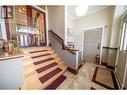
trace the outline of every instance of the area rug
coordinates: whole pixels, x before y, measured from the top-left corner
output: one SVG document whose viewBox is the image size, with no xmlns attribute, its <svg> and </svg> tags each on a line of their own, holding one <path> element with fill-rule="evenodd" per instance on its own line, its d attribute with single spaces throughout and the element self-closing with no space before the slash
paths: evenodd
<svg viewBox="0 0 127 95">
<path fill-rule="evenodd" d="M 98 84 L 108 89 L 118 89 L 118 87 L 115 77 L 114 72 L 107 69 L 106 68 L 96 67 L 92 80 L 94 82 L 97 84 Z"/>
<path fill-rule="evenodd" d="M 67 77 L 63 75 L 62 75 L 59 77 L 52 83 L 47 87 L 46 86 L 45 90 L 55 90 Z"/>
</svg>

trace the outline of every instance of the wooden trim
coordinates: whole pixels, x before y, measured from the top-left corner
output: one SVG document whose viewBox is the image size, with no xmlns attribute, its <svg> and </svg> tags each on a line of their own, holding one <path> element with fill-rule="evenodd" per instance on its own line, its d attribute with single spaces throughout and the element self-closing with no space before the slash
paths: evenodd
<svg viewBox="0 0 127 95">
<path fill-rule="evenodd" d="M 75 74 L 76 76 L 78 74 L 78 70 L 73 69 L 69 67 L 68 66 L 67 70 Z"/>
<path fill-rule="evenodd" d="M 104 84 L 97 81 L 96 82 L 96 77 L 98 69 L 99 68 L 101 67 L 96 67 L 92 80 L 94 82 L 108 89 L 119 89 L 118 86 L 116 79 L 116 78 L 113 71 L 110 71 L 112 76 L 114 87 L 115 88 L 112 88 Z M 104 69 L 105 69 L 105 68 L 101 68 Z M 107 70 L 108 69 L 106 69 L 106 70 Z"/>
<path fill-rule="evenodd" d="M 101 65 L 106 66 L 107 66 L 108 63 L 105 62 L 101 62 Z"/>
<path fill-rule="evenodd" d="M 33 23 L 32 12 L 32 8 L 30 6 L 26 6 L 27 14 L 27 21 L 28 27 L 33 27 Z"/>
<path fill-rule="evenodd" d="M 46 13 L 32 6 L 28 6 L 35 10 L 41 13 L 45 14 Z"/>
<path fill-rule="evenodd" d="M 24 57 L 23 55 L 18 55 L 16 56 L 12 56 L 2 57 L 1 56 L 0 61 L 12 59 Z"/>
<path fill-rule="evenodd" d="M 47 32 L 46 27 L 46 13 L 42 13 L 44 14 L 44 26 L 45 38 L 45 46 L 47 43 L 47 38 L 46 33 L 47 35 L 46 30 Z"/>
<path fill-rule="evenodd" d="M 118 48 L 108 47 L 102 47 L 105 49 L 117 50 L 118 50 Z"/>
<path fill-rule="evenodd" d="M 41 43 L 44 44 L 41 46 L 45 46 L 47 43 L 46 30 L 46 14 L 43 12 L 39 10 L 32 6 L 26 6 L 27 10 L 27 22 L 29 27 L 33 27 L 33 22 L 32 13 L 32 9 L 39 12 L 40 13 L 44 15 L 44 27 L 45 39 L 45 43 Z"/>
<path fill-rule="evenodd" d="M 123 87 L 123 90 L 126 90 L 127 88 Z"/>
<path fill-rule="evenodd" d="M 109 63 L 103 62 L 101 62 L 101 65 L 106 66 L 106 68 L 113 70 L 115 70 L 115 66 L 111 66 L 107 64 Z"/>
<path fill-rule="evenodd" d="M 67 50 L 73 54 L 74 54 L 76 53 L 74 52 L 79 50 L 71 49 L 67 46 L 64 44 L 64 40 L 54 32 L 51 30 L 48 31 L 59 41 L 62 46 L 62 49 Z"/>
<path fill-rule="evenodd" d="M 84 65 L 80 64 L 78 67 L 78 70 Z"/>
<path fill-rule="evenodd" d="M 115 70 L 115 66 L 111 66 L 107 65 L 107 68 L 113 70 Z"/>
<path fill-rule="evenodd" d="M 63 39 L 54 32 L 51 30 L 48 31 L 51 32 L 53 35 L 54 33 L 54 37 L 55 35 L 59 40 L 64 41 Z"/>
<path fill-rule="evenodd" d="M 5 22 L 5 26 L 6 30 L 7 40 L 10 40 L 11 39 L 10 34 L 9 23 L 9 19 L 8 18 L 4 18 Z M 6 13 L 7 15 L 8 10 L 7 6 L 1 6 L 6 8 L 6 11 L 4 10 Z"/>
<path fill-rule="evenodd" d="M 31 8 L 39 12 L 44 15 L 44 26 L 45 38 L 45 43 L 41 43 L 45 46 L 47 44 L 47 40 L 46 33 L 46 13 L 32 6 L 30 6 Z"/>
<path fill-rule="evenodd" d="M 111 73 L 114 84 L 115 89 L 119 89 L 117 81 L 115 75 L 113 71 L 111 71 Z"/>
<path fill-rule="evenodd" d="M 80 64 L 78 67 L 78 69 L 76 70 L 69 67 L 68 66 L 68 71 L 69 71 L 77 75 L 78 74 L 78 70 L 84 65 Z"/>
<path fill-rule="evenodd" d="M 93 87 L 91 87 L 90 90 L 97 90 Z"/>
</svg>

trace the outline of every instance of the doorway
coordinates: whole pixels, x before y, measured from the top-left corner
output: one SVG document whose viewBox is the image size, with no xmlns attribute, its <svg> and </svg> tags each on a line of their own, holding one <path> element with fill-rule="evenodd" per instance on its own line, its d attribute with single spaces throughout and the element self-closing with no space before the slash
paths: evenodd
<svg viewBox="0 0 127 95">
<path fill-rule="evenodd" d="M 16 31 L 12 33 L 11 31 L 11 35 L 13 40 L 17 40 L 17 41 L 20 45 L 22 47 L 26 47 L 41 46 L 45 46 L 46 44 L 46 21 L 45 12 L 43 12 L 37 9 L 32 6 L 15 6 L 15 23 Z M 12 22 L 11 21 L 10 25 L 10 29 L 13 30 L 15 29 L 12 29 L 14 27 L 11 27 L 12 26 Z"/>
<path fill-rule="evenodd" d="M 117 57 L 116 66 L 115 71 L 119 84 L 120 88 L 122 88 L 123 90 L 123 88 L 127 89 L 127 18 L 126 20 L 127 16 L 127 12 L 126 15 L 122 18 L 121 25 L 122 26 L 121 30 L 121 34 L 119 46 L 121 47 L 118 48 Z"/>
<path fill-rule="evenodd" d="M 83 55 L 85 61 L 96 63 L 96 56 L 99 56 L 99 64 L 101 64 L 101 60 L 102 48 L 102 41 L 103 31 L 103 27 L 99 27 L 101 28 L 97 28 L 89 29 L 84 31 L 84 48 L 83 53 L 84 57 Z"/>
</svg>

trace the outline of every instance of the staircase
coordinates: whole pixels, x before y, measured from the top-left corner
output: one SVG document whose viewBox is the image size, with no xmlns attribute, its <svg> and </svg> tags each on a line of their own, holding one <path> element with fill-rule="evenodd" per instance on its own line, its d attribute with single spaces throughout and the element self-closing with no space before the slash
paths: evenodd
<svg viewBox="0 0 127 95">
<path fill-rule="evenodd" d="M 29 90 L 35 89 L 35 90 L 39 89 L 43 89 L 50 88 L 49 86 L 54 84 L 55 81 L 56 83 L 56 81 L 61 79 L 60 77 L 62 76 L 63 78 L 63 73 L 67 70 L 67 66 L 65 66 L 61 60 L 51 47 L 29 47 L 31 48 L 27 48 L 23 49 L 24 55 L 23 61 L 24 73 L 24 83 L 22 87 L 20 88 L 23 90 L 31 89 Z M 65 80 L 65 77 L 64 78 Z"/>
</svg>

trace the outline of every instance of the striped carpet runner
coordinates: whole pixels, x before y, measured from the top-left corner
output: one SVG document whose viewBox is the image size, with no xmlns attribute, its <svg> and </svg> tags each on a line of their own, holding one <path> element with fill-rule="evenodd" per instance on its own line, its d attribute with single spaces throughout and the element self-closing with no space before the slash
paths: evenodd
<svg viewBox="0 0 127 95">
<path fill-rule="evenodd" d="M 33 63 L 36 65 L 49 61 L 55 59 L 53 58 L 50 58 L 46 59 L 35 62 Z"/>
<path fill-rule="evenodd" d="M 46 70 L 51 68 L 52 67 L 57 65 L 57 63 L 55 61 L 54 63 L 47 65 L 36 70 L 39 74 L 40 73 Z"/>
<path fill-rule="evenodd" d="M 51 54 L 43 54 L 45 55 L 40 55 L 31 57 L 32 59 L 40 57 L 43 57 Z"/>
<path fill-rule="evenodd" d="M 56 68 L 56 69 L 49 73 L 45 75 L 38 79 L 42 82 L 40 83 L 43 83 L 45 82 L 57 74 L 63 70 L 59 68 Z"/>
<path fill-rule="evenodd" d="M 50 55 L 54 53 L 43 53 L 49 50 L 37 50 L 35 51 L 30 51 L 29 54 L 32 60 L 33 58 L 34 60 L 33 64 L 38 67 L 37 68 L 36 70 L 35 68 L 35 72 L 39 73 L 37 74 L 42 74 L 42 76 L 38 75 L 41 77 L 38 77 L 38 79 L 42 84 L 42 85 L 46 83 L 47 83 L 48 80 L 52 81 L 50 80 L 55 79 L 52 77 L 57 76 L 59 77 L 54 78 L 56 79 L 51 82 L 53 83 L 50 83 L 50 84 L 45 87 L 47 88 L 41 88 L 44 89 L 56 89 L 66 78 L 61 72 L 63 72 L 64 68 L 63 70 L 60 66 L 59 68 L 59 63 L 54 61 L 53 63 L 52 60 L 56 59 L 53 57 L 46 57 L 48 56 L 52 56 Z M 47 73 L 43 75 L 43 72 L 49 72 Z M 48 62 L 51 61 L 51 62 L 46 65 L 45 64 Z M 43 57 L 45 57 L 44 59 L 40 59 Z M 47 71 L 50 70 L 50 72 Z M 40 65 L 43 64 L 44 64 L 44 65 Z M 61 75 L 59 74 L 61 73 Z M 27 88 L 26 86 L 25 88 Z"/>
<path fill-rule="evenodd" d="M 45 90 L 50 90 L 51 89 L 52 90 L 57 88 L 67 77 L 63 75 L 62 75 L 58 78 L 47 87 L 46 86 Z"/>
</svg>

